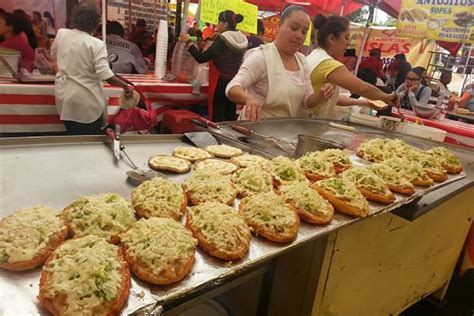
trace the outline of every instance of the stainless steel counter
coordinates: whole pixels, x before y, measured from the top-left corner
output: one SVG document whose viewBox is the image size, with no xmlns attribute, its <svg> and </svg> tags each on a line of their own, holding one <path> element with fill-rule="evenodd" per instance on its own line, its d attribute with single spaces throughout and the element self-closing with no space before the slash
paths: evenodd
<svg viewBox="0 0 474 316">
<path fill-rule="evenodd" d="M 0 217 L 2 218 L 20 208 L 40 204 L 44 204 L 60 210 L 80 195 L 116 192 L 127 198 L 134 187 L 126 181 L 125 172 L 131 168 L 126 160 L 115 161 L 110 146 L 103 143 L 104 138 L 96 136 L 89 137 L 63 137 L 7 139 L 0 140 L 0 170 L 2 177 L 0 203 Z M 242 260 L 229 263 L 215 259 L 198 250 L 196 256 L 196 262 L 190 274 L 182 281 L 174 285 L 166 286 L 151 286 L 134 278 L 130 298 L 123 314 L 131 313 L 139 307 L 156 301 L 160 304 L 166 304 L 216 287 L 235 276 L 256 268 L 282 253 L 360 220 L 338 214 L 330 224 L 323 226 L 314 226 L 302 223 L 297 239 L 292 244 L 280 245 L 268 242 L 260 238 L 253 237 L 248 255 Z M 39 307 L 36 300 L 40 269 L 32 271 L 16 273 L 0 270 L 0 314 L 42 314 L 46 312 Z M 164 135 L 148 136 L 131 135 L 123 137 L 123 143 L 129 156 L 141 168 L 147 168 L 147 161 L 150 156 L 158 154 L 170 154 L 174 147 L 184 144 L 179 135 L 169 136 Z M 297 122 L 283 126 L 281 122 L 274 121 L 269 124 L 278 136 L 290 139 L 298 133 L 321 132 L 325 136 L 354 146 L 373 134 L 361 135 L 328 127 L 323 124 L 312 122 Z M 387 207 L 371 204 L 371 216 L 391 211 L 412 200 L 397 196 L 397 202 Z M 245 143 L 222 139 L 242 148 L 251 150 Z M 263 146 L 261 154 L 274 155 L 279 153 Z M 182 182 L 188 175 L 173 175 L 169 177 L 178 182 Z M 450 176 L 449 181 L 437 187 L 460 180 L 463 176 Z M 352 156 L 354 163 L 363 164 L 362 160 Z M 417 190 L 417 197 L 425 193 L 421 190 Z M 261 127 L 261 132 L 269 132 L 266 128 Z"/>
</svg>

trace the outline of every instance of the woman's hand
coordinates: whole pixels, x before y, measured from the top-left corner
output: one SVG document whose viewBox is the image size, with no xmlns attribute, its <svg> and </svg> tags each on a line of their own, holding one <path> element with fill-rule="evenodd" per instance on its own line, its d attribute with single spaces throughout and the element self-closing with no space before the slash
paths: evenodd
<svg viewBox="0 0 474 316">
<path fill-rule="evenodd" d="M 185 43 L 189 41 L 190 39 L 190 35 L 188 34 L 182 34 L 180 35 L 178 40 L 181 42 Z"/>
<path fill-rule="evenodd" d="M 408 92 L 413 92 L 417 90 L 419 85 L 418 84 L 414 84 L 408 88 Z"/>
<path fill-rule="evenodd" d="M 322 85 L 319 92 L 325 101 L 329 99 L 333 96 L 334 92 L 334 88 L 332 84 L 328 83 L 326 83 Z"/>
<path fill-rule="evenodd" d="M 244 118 L 253 121 L 259 121 L 261 118 L 261 114 L 263 103 L 260 101 L 252 97 L 248 98 L 244 106 L 243 110 Z"/>
<path fill-rule="evenodd" d="M 123 87 L 124 93 L 124 97 L 127 99 L 131 98 L 133 95 L 133 91 L 134 91 L 132 86 L 131 85 L 127 85 Z"/>
</svg>

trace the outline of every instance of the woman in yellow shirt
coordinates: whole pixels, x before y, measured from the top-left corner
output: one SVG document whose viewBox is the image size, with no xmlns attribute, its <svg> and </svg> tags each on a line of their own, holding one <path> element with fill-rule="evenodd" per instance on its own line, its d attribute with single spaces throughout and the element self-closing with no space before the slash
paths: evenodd
<svg viewBox="0 0 474 316">
<path fill-rule="evenodd" d="M 395 105 L 397 101 L 396 95 L 392 94 L 386 94 L 376 87 L 359 79 L 354 75 L 340 62 L 335 58 L 343 55 L 350 38 L 349 21 L 347 18 L 339 16 L 332 16 L 326 17 L 319 15 L 314 18 L 314 26 L 317 31 L 317 40 L 319 47 L 313 50 L 307 57 L 307 61 L 311 71 L 310 76 L 314 91 L 318 91 L 323 84 L 330 83 L 334 86 L 335 92 L 331 98 L 325 102 L 312 109 L 310 115 L 319 117 L 330 118 L 335 105 L 344 106 L 350 106 L 354 105 L 365 106 L 378 110 L 382 109 L 368 100 L 381 100 L 388 105 Z M 339 95 L 339 86 L 345 89 L 368 99 L 356 99 Z"/>
</svg>

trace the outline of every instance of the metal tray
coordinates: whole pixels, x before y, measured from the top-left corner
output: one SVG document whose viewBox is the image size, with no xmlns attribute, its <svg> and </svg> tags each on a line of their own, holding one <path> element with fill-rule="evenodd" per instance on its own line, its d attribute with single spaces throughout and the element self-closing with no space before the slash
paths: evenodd
<svg viewBox="0 0 474 316">
<path fill-rule="evenodd" d="M 38 204 L 44 204 L 60 210 L 80 195 L 115 192 L 125 197 L 129 197 L 133 187 L 126 180 L 125 172 L 131 168 L 125 160 L 115 161 L 110 147 L 103 144 L 103 138 L 98 136 L 88 137 L 59 137 L 8 139 L 0 140 L 1 157 L 0 166 L 2 174 L 0 204 L 0 217 L 2 218 L 20 208 Z M 164 305 L 216 287 L 239 274 L 245 273 L 282 253 L 299 246 L 303 243 L 320 237 L 363 219 L 356 219 L 337 213 L 335 217 L 328 225 L 316 226 L 302 223 L 296 241 L 286 245 L 279 245 L 253 236 L 249 252 L 244 259 L 230 263 L 213 258 L 198 249 L 196 253 L 196 262 L 190 274 L 182 281 L 174 285 L 164 286 L 153 286 L 132 277 L 132 288 L 128 303 L 122 314 L 129 314 L 144 306 L 151 304 Z M 0 312 L 5 315 L 48 314 L 38 304 L 36 296 L 41 268 L 32 271 L 22 272 L 8 272 L 0 269 Z M 179 135 L 161 136 L 123 136 L 127 152 L 140 168 L 147 168 L 147 161 L 150 156 L 158 154 L 170 154 L 175 147 L 185 145 Z M 374 216 L 393 210 L 428 192 L 420 189 L 409 199 L 397 195 L 397 201 L 386 207 L 370 203 L 370 216 Z M 276 155 L 263 148 L 251 148 L 246 144 L 232 139 L 220 138 L 224 142 L 231 144 L 248 151 L 270 157 Z M 457 176 L 450 176 L 446 182 L 429 188 L 432 190 L 463 178 L 465 174 Z M 170 178 L 181 183 L 188 175 L 167 174 Z M 351 159 L 357 166 L 367 163 L 352 155 Z"/>
</svg>

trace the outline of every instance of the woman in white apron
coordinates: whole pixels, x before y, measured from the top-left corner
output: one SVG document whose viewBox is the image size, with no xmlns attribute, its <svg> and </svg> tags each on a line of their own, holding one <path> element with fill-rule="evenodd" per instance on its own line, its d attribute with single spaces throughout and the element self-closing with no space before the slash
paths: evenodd
<svg viewBox="0 0 474 316">
<path fill-rule="evenodd" d="M 349 21 L 346 17 L 336 16 L 325 17 L 319 14 L 314 20 L 314 26 L 317 31 L 317 40 L 319 47 L 315 49 L 307 56 L 307 60 L 310 70 L 310 76 L 313 88 L 316 90 L 323 85 L 330 83 L 336 91 L 331 98 L 324 103 L 310 110 L 310 116 L 326 118 L 336 118 L 334 111 L 336 105 L 343 106 L 354 106 L 352 105 L 364 106 L 378 110 L 385 108 L 376 105 L 368 100 L 381 100 L 387 105 L 395 105 L 397 101 L 396 94 L 387 94 L 376 87 L 359 79 L 348 70 L 343 64 L 335 59 L 343 55 L 350 40 Z M 339 95 L 339 86 L 345 89 L 368 99 L 355 99 Z"/>
<path fill-rule="evenodd" d="M 332 94 L 332 86 L 324 85 L 315 93 L 311 85 L 308 68 L 304 55 L 297 51 L 302 47 L 309 28 L 310 18 L 302 6 L 290 5 L 281 13 L 281 26 L 274 42 L 269 44 L 260 46 L 249 51 L 239 71 L 232 81 L 227 85 L 226 94 L 233 102 L 244 105 L 241 118 L 252 120 L 258 120 L 262 118 L 289 117 L 307 117 L 309 109 L 328 99 Z"/>
</svg>

